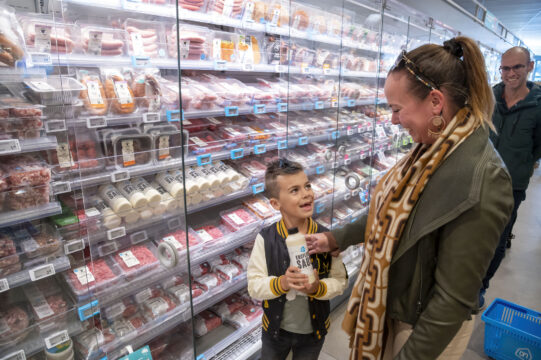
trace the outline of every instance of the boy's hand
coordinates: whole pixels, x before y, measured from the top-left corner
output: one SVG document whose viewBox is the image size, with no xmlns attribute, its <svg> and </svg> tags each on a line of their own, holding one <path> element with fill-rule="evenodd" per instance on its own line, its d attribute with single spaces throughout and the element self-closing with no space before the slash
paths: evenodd
<svg viewBox="0 0 541 360">
<path fill-rule="evenodd" d="M 319 287 L 319 279 L 318 272 L 315 268 L 314 271 L 313 269 L 314 273 L 315 280 L 312 284 L 308 283 L 308 277 L 306 280 L 304 287 L 301 291 L 308 295 L 312 295 L 316 293 L 318 291 Z"/>
<path fill-rule="evenodd" d="M 300 272 L 299 268 L 294 266 L 290 266 L 287 270 L 285 274 L 280 279 L 282 288 L 287 291 L 291 289 L 302 291 L 305 287 L 305 285 L 308 281 L 308 277 Z"/>
</svg>

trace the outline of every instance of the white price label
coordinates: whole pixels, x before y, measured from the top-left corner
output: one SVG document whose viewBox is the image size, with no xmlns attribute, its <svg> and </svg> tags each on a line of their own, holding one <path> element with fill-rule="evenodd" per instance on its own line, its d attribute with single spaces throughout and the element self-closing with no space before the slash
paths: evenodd
<svg viewBox="0 0 541 360">
<path fill-rule="evenodd" d="M 137 232 L 130 235 L 130 239 L 132 244 L 136 244 L 146 240 L 148 239 L 148 236 L 146 230 L 142 230 L 142 231 Z"/>
<path fill-rule="evenodd" d="M 97 128 L 106 127 L 107 125 L 107 119 L 104 117 L 91 117 L 87 118 L 87 128 L 91 129 L 92 128 Z"/>
<path fill-rule="evenodd" d="M 65 120 L 50 120 L 45 122 L 45 129 L 47 133 L 58 132 L 67 130 L 66 129 L 66 124 Z"/>
<path fill-rule="evenodd" d="M 0 154 L 4 154 L 20 152 L 21 151 L 21 147 L 18 139 L 12 139 L 8 140 L 0 140 Z"/>
<path fill-rule="evenodd" d="M 203 229 L 199 229 L 201 230 L 197 230 L 197 232 L 200 238 L 205 242 L 213 240 L 213 238 L 208 232 Z"/>
<path fill-rule="evenodd" d="M 4 292 L 10 289 L 9 284 L 6 278 L 2 278 L 1 280 L 0 278 L 0 293 Z"/>
<path fill-rule="evenodd" d="M 51 85 L 44 81 L 32 81 L 30 82 L 37 91 L 55 91 L 55 88 L 51 86 Z"/>
<path fill-rule="evenodd" d="M 169 231 L 170 230 L 178 229 L 181 226 L 182 222 L 180 218 L 172 218 L 174 219 L 170 219 L 167 224 L 168 224 Z"/>
<path fill-rule="evenodd" d="M 101 55 L 102 47 L 102 41 L 103 33 L 100 31 L 91 31 L 89 32 L 88 45 L 88 50 L 91 54 L 96 55 Z"/>
<path fill-rule="evenodd" d="M 170 136 L 168 135 L 164 135 L 159 137 L 159 141 L 158 158 L 160 160 L 162 160 L 170 158 Z"/>
<path fill-rule="evenodd" d="M 120 258 L 122 259 L 125 265 L 129 268 L 139 265 L 140 265 L 140 263 L 136 256 L 134 255 L 132 251 L 128 250 L 129 251 L 121 252 L 119 254 Z"/>
<path fill-rule="evenodd" d="M 45 343 L 48 350 L 56 346 L 66 342 L 70 340 L 70 338 L 67 330 L 63 330 L 61 331 L 53 334 L 45 339 Z"/>
<path fill-rule="evenodd" d="M 122 226 L 120 227 L 108 230 L 107 233 L 107 237 L 109 240 L 113 240 L 126 235 L 126 231 L 124 226 Z"/>
<path fill-rule="evenodd" d="M 29 53 L 30 62 L 27 58 L 27 66 L 30 67 L 37 65 L 52 65 L 52 61 L 50 53 Z"/>
<path fill-rule="evenodd" d="M 243 21 L 247 22 L 252 20 L 252 16 L 255 5 L 253 1 L 249 1 L 245 3 L 243 18 Z"/>
<path fill-rule="evenodd" d="M 143 122 L 146 123 L 151 123 L 160 122 L 160 114 L 158 113 L 144 113 L 143 116 Z"/>
<path fill-rule="evenodd" d="M 46 264 L 41 266 L 40 266 L 30 270 L 29 271 L 30 280 L 35 281 L 51 276 L 55 274 L 55 269 L 53 264 Z"/>
<path fill-rule="evenodd" d="M 150 288 L 148 288 L 142 291 L 141 291 L 135 295 L 135 299 L 137 303 L 142 303 L 147 300 L 152 296 L 152 292 Z"/>
<path fill-rule="evenodd" d="M 79 239 L 77 240 L 73 240 L 68 242 L 64 244 L 64 251 L 66 255 L 69 254 L 84 250 L 85 246 L 85 243 L 83 239 Z"/>
<path fill-rule="evenodd" d="M 68 182 L 54 182 L 53 184 L 52 182 L 52 187 L 54 195 L 56 195 L 69 192 L 71 191 L 71 184 Z"/>
<path fill-rule="evenodd" d="M 344 164 L 347 165 L 351 164 L 351 159 L 350 158 L 346 158 L 345 160 L 344 158 Z"/>
<path fill-rule="evenodd" d="M 26 360 L 26 358 L 24 350 L 19 350 L 19 351 L 11 353 L 4 357 L 0 359 L 1 360 Z"/>
<path fill-rule="evenodd" d="M 85 215 L 90 218 L 91 217 L 101 216 L 99 210 L 94 207 L 92 207 L 85 210 Z"/>
<path fill-rule="evenodd" d="M 101 246 L 98 248 L 98 252 L 100 255 L 101 256 L 105 256 L 115 252 L 118 250 L 118 244 L 114 241 L 113 241 L 109 243 Z"/>
<path fill-rule="evenodd" d="M 229 218 L 234 221 L 235 224 L 240 225 L 242 225 L 246 222 L 240 218 L 237 214 L 233 213 L 232 213 L 228 215 Z"/>
<path fill-rule="evenodd" d="M 172 245 L 178 250 L 184 249 L 181 243 L 173 236 L 167 236 L 163 238 L 163 241 L 167 242 Z"/>
<path fill-rule="evenodd" d="M 224 60 L 216 60 L 214 66 L 214 70 L 217 71 L 226 71 L 227 69 L 227 62 Z"/>
<path fill-rule="evenodd" d="M 73 270 L 74 275 L 75 274 L 81 285 L 85 285 L 87 284 L 95 281 L 95 279 L 92 273 L 88 267 L 89 266 L 83 266 Z"/>
<path fill-rule="evenodd" d="M 87 92 L 88 98 L 91 105 L 95 105 L 96 108 L 105 108 L 105 104 L 104 100 L 102 96 L 102 89 L 101 85 L 98 81 L 94 80 L 91 80 L 86 82 Z"/>
<path fill-rule="evenodd" d="M 118 171 L 111 174 L 111 181 L 114 183 L 130 179 L 130 175 L 128 171 Z"/>
<path fill-rule="evenodd" d="M 243 67 L 242 65 L 243 71 L 254 71 L 254 64 L 252 63 L 243 63 Z"/>
<path fill-rule="evenodd" d="M 57 150 L 56 148 L 57 153 L 58 165 L 62 168 L 69 168 L 73 166 L 74 166 L 74 164 L 68 142 L 57 143 Z"/>
<path fill-rule="evenodd" d="M 34 44 L 37 49 L 42 52 L 50 52 L 51 48 L 51 30 L 52 30 L 51 26 L 35 24 L 34 27 Z"/>
<path fill-rule="evenodd" d="M 141 33 L 137 32 L 134 32 L 130 34 L 133 52 L 133 55 L 138 56 L 145 55 L 143 41 Z"/>
</svg>

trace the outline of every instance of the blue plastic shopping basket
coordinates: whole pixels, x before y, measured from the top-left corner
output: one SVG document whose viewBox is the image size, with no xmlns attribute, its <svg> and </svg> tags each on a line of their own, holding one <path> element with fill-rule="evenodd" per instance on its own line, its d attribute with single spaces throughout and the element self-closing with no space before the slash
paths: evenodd
<svg viewBox="0 0 541 360">
<path fill-rule="evenodd" d="M 526 308 L 512 303 L 502 299 L 495 299 L 482 315 L 482 320 L 485 321 L 485 339 L 484 348 L 487 355 L 497 360 L 534 360 L 541 359 L 541 313 Z"/>
</svg>

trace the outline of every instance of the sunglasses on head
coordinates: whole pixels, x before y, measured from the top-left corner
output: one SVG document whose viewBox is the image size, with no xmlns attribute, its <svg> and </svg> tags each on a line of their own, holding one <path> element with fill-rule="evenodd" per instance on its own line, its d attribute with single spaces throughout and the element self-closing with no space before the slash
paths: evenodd
<svg viewBox="0 0 541 360">
<path fill-rule="evenodd" d="M 419 81 L 432 90 L 440 89 L 435 82 L 431 80 L 426 76 L 422 73 L 418 66 L 411 60 L 406 56 L 407 52 L 403 49 L 397 58 L 393 66 L 390 71 L 397 70 L 403 67 L 407 70 Z"/>
</svg>

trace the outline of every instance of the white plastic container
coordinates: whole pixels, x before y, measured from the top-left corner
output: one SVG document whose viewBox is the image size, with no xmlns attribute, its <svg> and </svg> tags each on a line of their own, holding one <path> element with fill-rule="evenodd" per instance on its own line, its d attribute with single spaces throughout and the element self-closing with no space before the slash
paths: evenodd
<svg viewBox="0 0 541 360">
<path fill-rule="evenodd" d="M 152 182 L 150 185 L 157 190 L 160 194 L 162 199 L 160 205 L 161 207 L 161 205 L 165 206 L 165 211 L 170 213 L 172 212 L 178 207 L 177 202 L 166 189 L 156 182 Z M 156 211 L 155 209 L 155 213 L 156 215 Z M 158 207 L 154 208 L 157 209 Z"/>
<path fill-rule="evenodd" d="M 172 197 L 178 200 L 182 200 L 184 193 L 184 187 L 181 181 L 179 181 L 173 175 L 166 171 L 163 171 L 156 175 L 155 179 L 157 183 L 163 187 Z"/>
<path fill-rule="evenodd" d="M 125 216 L 132 208 L 131 203 L 111 184 L 103 184 L 98 189 L 98 193 L 109 207 L 117 214 L 121 216 Z"/>
<path fill-rule="evenodd" d="M 116 184 L 116 187 L 122 195 L 128 199 L 134 209 L 138 209 L 146 207 L 148 203 L 148 201 L 144 193 L 134 186 L 132 184 L 129 180 L 125 180 Z"/>
<path fill-rule="evenodd" d="M 141 177 L 142 178 L 136 178 L 131 180 L 131 184 L 139 190 L 144 194 L 147 200 L 149 206 L 154 208 L 159 206 L 162 200 L 160 193 L 148 183 L 145 179 Z"/>
<path fill-rule="evenodd" d="M 288 230 L 288 236 L 285 241 L 287 246 L 290 259 L 290 265 L 295 266 L 299 268 L 303 274 L 307 275 L 310 284 L 315 281 L 313 270 L 314 270 L 311 263 L 307 245 L 304 234 L 299 233 L 297 228 L 293 228 Z"/>
</svg>

